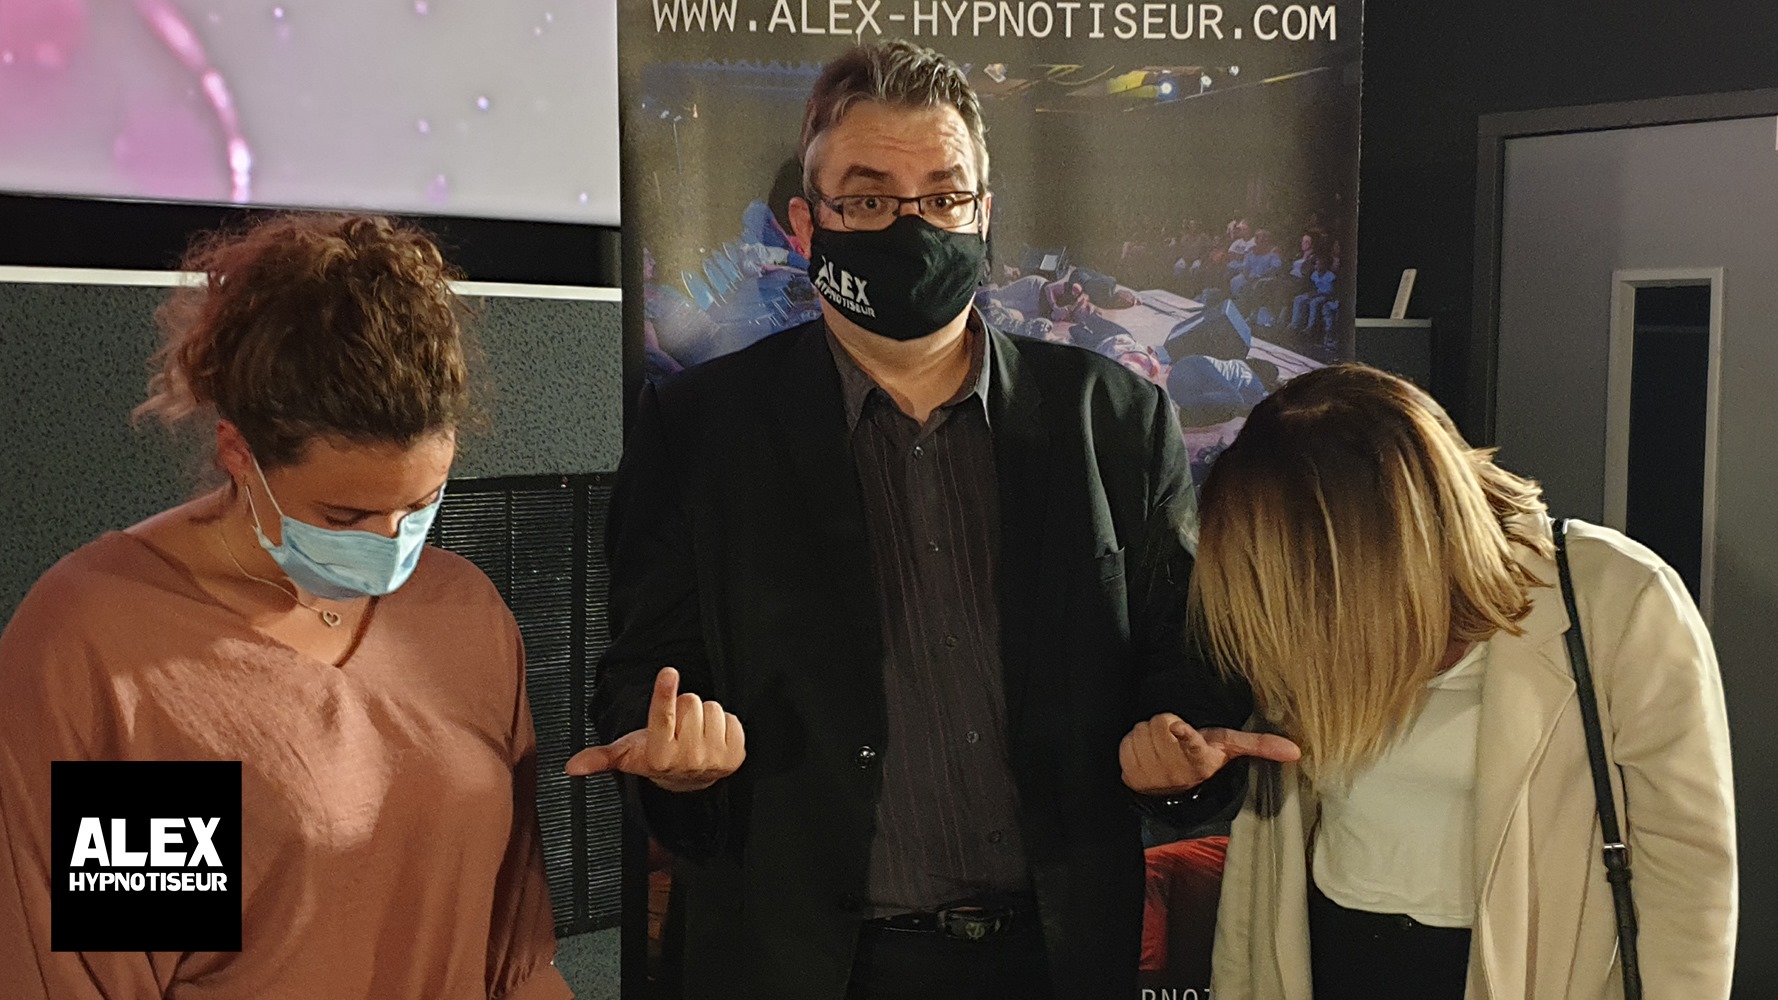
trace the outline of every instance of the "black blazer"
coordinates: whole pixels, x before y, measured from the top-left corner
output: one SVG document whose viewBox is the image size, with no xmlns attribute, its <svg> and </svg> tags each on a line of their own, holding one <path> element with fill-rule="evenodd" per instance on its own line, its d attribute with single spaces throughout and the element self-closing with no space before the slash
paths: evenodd
<svg viewBox="0 0 1778 1000">
<path fill-rule="evenodd" d="M 878 618 L 864 518 L 835 366 L 819 321 L 780 334 L 644 390 L 617 480 L 609 531 L 614 638 L 602 662 L 593 711 L 607 738 L 642 727 L 655 673 L 668 664 L 681 670 L 683 690 L 716 700 L 744 722 L 748 755 L 742 769 L 704 793 L 677 796 L 640 781 L 632 791 L 654 836 L 684 860 L 675 872 L 684 889 L 686 997 L 840 1000 L 844 995 L 862 913 L 882 754 L 888 754 Z M 1166 709 L 1198 724 L 1241 725 L 1249 711 L 1245 694 L 1227 690 L 1185 642 L 1185 602 L 1191 559 L 1182 536 L 1194 509 L 1186 454 L 1166 395 L 1107 359 L 1077 348 L 991 333 L 989 412 L 1001 497 L 1000 595 L 1009 733 L 1024 835 L 1058 998 L 1135 996 L 1144 881 L 1139 814 L 1119 775 L 1118 744 L 1134 723 Z M 1199 803 L 1211 811 L 1238 790 L 1225 780 Z"/>
</svg>

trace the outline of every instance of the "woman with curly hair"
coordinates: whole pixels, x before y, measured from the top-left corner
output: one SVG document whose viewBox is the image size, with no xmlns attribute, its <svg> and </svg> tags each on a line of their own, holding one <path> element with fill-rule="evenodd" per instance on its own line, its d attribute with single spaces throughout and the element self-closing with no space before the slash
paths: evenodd
<svg viewBox="0 0 1778 1000">
<path fill-rule="evenodd" d="M 77 549 L 41 577 L 0 637 L 0 931 L 0 994 L 9 998 L 188 997 L 265 1000 L 370 997 L 410 1000 L 556 1000 L 571 994 L 553 965 L 554 937 L 535 814 L 536 749 L 524 687 L 523 648 L 515 622 L 488 579 L 462 558 L 424 544 L 455 457 L 457 428 L 471 415 L 462 310 L 440 251 L 421 233 L 381 218 L 286 215 L 200 242 L 185 265 L 205 280 L 177 290 L 158 315 L 165 336 L 140 416 L 213 423 L 222 487 Z M 238 952 L 72 952 L 51 950 L 50 760 L 91 761 L 241 761 L 242 944 Z"/>
</svg>

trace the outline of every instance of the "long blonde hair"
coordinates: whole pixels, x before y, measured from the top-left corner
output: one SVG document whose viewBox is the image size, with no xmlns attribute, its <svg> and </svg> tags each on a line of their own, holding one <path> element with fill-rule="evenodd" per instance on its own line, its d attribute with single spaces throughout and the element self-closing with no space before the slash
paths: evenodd
<svg viewBox="0 0 1778 1000">
<path fill-rule="evenodd" d="M 1233 445 L 1217 460 L 1203 489 L 1199 546 L 1190 596 L 1192 618 L 1222 669 L 1247 680 L 1265 717 L 1302 746 L 1304 771 L 1314 780 L 1338 779 L 1378 757 L 1411 718 L 1449 643 L 1483 641 L 1498 630 L 1517 634 L 1537 578 L 1514 556 L 1514 543 L 1548 555 L 1550 542 L 1525 516 L 1544 510 L 1540 487 L 1493 464 L 1493 451 L 1469 448 L 1440 406 L 1409 382 L 1361 365 L 1334 365 L 1295 378 L 1255 408 Z"/>
</svg>

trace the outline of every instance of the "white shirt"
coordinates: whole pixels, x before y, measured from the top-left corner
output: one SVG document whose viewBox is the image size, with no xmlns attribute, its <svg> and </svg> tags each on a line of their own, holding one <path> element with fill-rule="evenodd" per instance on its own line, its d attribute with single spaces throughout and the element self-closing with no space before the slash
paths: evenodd
<svg viewBox="0 0 1778 1000">
<path fill-rule="evenodd" d="M 1313 881 L 1330 900 L 1351 910 L 1406 915 L 1432 927 L 1471 927 L 1475 908 L 1473 877 L 1476 751 L 1487 643 L 1478 643 L 1451 668 L 1429 681 L 1426 703 L 1406 731 L 1375 763 L 1358 774 L 1347 788 L 1334 783 L 1320 791 L 1321 816 L 1313 848 Z"/>
</svg>

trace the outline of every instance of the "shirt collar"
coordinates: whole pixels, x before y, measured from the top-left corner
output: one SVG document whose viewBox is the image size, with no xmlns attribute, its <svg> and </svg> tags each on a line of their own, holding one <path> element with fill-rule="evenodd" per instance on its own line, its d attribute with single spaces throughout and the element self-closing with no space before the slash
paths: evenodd
<svg viewBox="0 0 1778 1000">
<path fill-rule="evenodd" d="M 1488 642 L 1481 641 L 1473 644 L 1472 648 L 1449 668 L 1428 680 L 1426 687 L 1434 689 L 1471 690 L 1479 688 L 1483 671 L 1488 657 Z"/>
<path fill-rule="evenodd" d="M 970 338 L 970 370 L 955 395 L 939 407 L 944 410 L 975 398 L 986 418 L 991 367 L 989 363 L 990 341 L 986 326 L 978 311 L 972 307 L 966 325 L 966 336 Z M 866 404 L 874 393 L 882 393 L 885 401 L 889 401 L 887 394 L 869 374 L 862 369 L 824 323 L 824 334 L 839 373 L 849 432 L 855 430 Z"/>
</svg>

